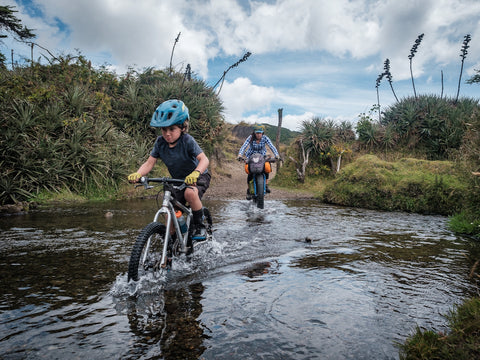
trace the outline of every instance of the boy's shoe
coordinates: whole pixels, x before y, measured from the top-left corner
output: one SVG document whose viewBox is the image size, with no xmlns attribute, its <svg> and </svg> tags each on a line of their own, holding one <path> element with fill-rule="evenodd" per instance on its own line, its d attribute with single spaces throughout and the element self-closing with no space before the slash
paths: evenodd
<svg viewBox="0 0 480 360">
<path fill-rule="evenodd" d="M 195 226 L 192 236 L 192 240 L 198 241 L 202 241 L 206 240 L 206 229 L 204 225 L 202 224 L 197 224 L 193 225 Z"/>
<path fill-rule="evenodd" d="M 249 189 L 247 189 L 246 198 L 246 200 L 251 200 L 252 198 L 251 194 L 250 193 Z"/>
<path fill-rule="evenodd" d="M 271 191 L 268 185 L 265 185 L 265 192 L 267 193 L 271 193 Z"/>
</svg>

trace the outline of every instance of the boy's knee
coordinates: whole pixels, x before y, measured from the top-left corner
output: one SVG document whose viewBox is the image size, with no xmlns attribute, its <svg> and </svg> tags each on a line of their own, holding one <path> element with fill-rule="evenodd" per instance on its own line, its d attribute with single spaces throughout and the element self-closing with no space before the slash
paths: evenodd
<svg viewBox="0 0 480 360">
<path fill-rule="evenodd" d="M 184 195 L 187 200 L 193 198 L 198 197 L 198 189 L 197 189 L 194 187 L 190 188 L 187 188 L 185 191 Z"/>
</svg>

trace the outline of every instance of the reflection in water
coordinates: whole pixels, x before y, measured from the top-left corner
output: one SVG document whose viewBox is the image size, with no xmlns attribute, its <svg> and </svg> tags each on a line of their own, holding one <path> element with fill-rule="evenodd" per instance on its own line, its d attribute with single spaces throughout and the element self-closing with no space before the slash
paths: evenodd
<svg viewBox="0 0 480 360">
<path fill-rule="evenodd" d="M 202 311 L 201 298 L 202 300 L 203 286 L 200 282 L 185 287 L 160 291 L 158 294 L 143 295 L 127 300 L 127 315 L 130 326 L 131 332 L 136 335 L 136 341 L 135 348 L 130 351 L 128 357 L 135 358 L 142 354 L 148 354 L 148 358 L 183 359 L 198 359 L 205 349 L 202 341 L 207 337 L 204 333 L 198 318 Z"/>
<path fill-rule="evenodd" d="M 130 251 L 139 232 L 150 221 L 156 207 L 155 200 L 83 204 L 53 209 L 41 209 L 22 216 L 0 218 L 0 352 L 5 359 L 48 358 L 95 359 L 167 359 L 264 358 L 297 359 L 327 358 L 342 359 L 395 359 L 399 356 L 394 342 L 401 342 L 418 326 L 445 331 L 444 314 L 466 297 L 476 293 L 476 285 L 469 277 L 470 268 L 478 257 L 478 246 L 453 235 L 446 229 L 444 217 L 399 213 L 387 213 L 322 205 L 314 201 L 267 201 L 264 211 L 254 208 L 246 201 L 211 201 L 206 203 L 214 218 L 214 240 L 196 248 L 192 262 L 175 261 L 173 271 L 153 279 L 142 279 L 137 283 L 127 283 L 127 269 Z"/>
</svg>

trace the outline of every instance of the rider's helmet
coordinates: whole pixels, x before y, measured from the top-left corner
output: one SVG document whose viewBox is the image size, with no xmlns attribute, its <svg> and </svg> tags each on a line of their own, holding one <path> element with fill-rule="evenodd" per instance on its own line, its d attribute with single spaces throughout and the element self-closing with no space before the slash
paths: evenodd
<svg viewBox="0 0 480 360">
<path fill-rule="evenodd" d="M 188 109 L 182 101 L 174 99 L 168 100 L 159 105 L 155 111 L 150 122 L 150 126 L 155 127 L 168 127 L 174 125 L 183 125 L 185 121 L 189 119 L 189 114 Z"/>
<path fill-rule="evenodd" d="M 254 126 L 254 132 L 257 133 L 263 133 L 265 132 L 265 128 L 264 125 L 256 124 Z"/>
</svg>

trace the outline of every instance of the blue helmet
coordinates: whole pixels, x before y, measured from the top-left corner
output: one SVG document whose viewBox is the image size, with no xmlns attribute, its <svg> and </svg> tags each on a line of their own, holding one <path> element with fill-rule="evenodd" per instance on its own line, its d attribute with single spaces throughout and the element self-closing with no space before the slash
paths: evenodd
<svg viewBox="0 0 480 360">
<path fill-rule="evenodd" d="M 174 125 L 182 125 L 189 118 L 189 114 L 188 109 L 182 101 L 174 99 L 168 100 L 159 105 L 155 111 L 150 122 L 150 126 L 155 127 L 168 127 Z"/>
</svg>

